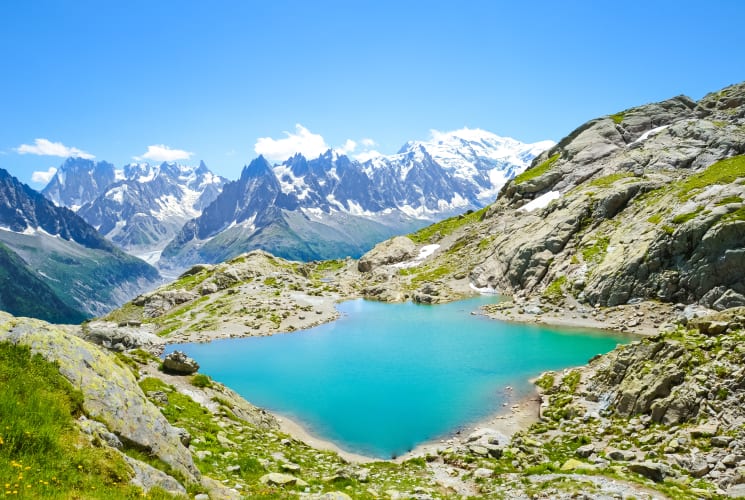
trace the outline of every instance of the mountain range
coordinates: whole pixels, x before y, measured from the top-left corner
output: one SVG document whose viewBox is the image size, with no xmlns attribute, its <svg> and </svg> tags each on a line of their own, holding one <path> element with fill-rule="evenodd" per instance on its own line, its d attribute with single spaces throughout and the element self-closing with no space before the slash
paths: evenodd
<svg viewBox="0 0 745 500">
<path fill-rule="evenodd" d="M 131 163 L 118 170 L 110 163 L 70 157 L 59 169 L 41 193 L 60 206 L 69 207 L 120 248 L 151 263 L 157 262 L 162 248 L 188 220 L 198 216 L 203 208 L 213 201 L 227 180 L 213 174 L 202 161 L 197 168 L 167 162 L 154 166 L 147 163 Z"/>
<path fill-rule="evenodd" d="M 219 262 L 253 249 L 262 249 L 282 257 L 299 260 L 357 257 L 385 238 L 410 231 L 446 216 L 485 206 L 506 181 L 524 170 L 535 155 L 552 145 L 551 141 L 527 144 L 479 130 L 464 129 L 446 134 L 437 134 L 429 142 L 409 142 L 395 155 L 377 157 L 360 162 L 331 150 L 312 160 L 298 154 L 280 164 L 272 165 L 261 156 L 245 167 L 239 179 L 225 186 L 223 191 L 201 216 L 187 223 L 163 252 L 160 266 L 180 268 L 200 262 Z"/>
<path fill-rule="evenodd" d="M 69 207 L 121 249 L 142 258 L 169 274 L 199 262 L 218 262 L 252 249 L 263 249 L 284 257 L 308 260 L 360 255 L 380 241 L 394 235 L 405 233 L 452 214 L 481 207 L 492 201 L 502 184 L 525 169 L 536 155 L 554 143 L 549 140 L 529 145 L 474 128 L 445 133 L 434 132 L 431 141 L 409 141 L 395 155 L 379 155 L 362 162 L 332 150 L 312 160 L 298 154 L 274 166 L 260 156 L 245 167 L 239 179 L 230 183 L 211 172 L 203 162 L 197 168 L 169 162 L 156 166 L 137 162 L 117 170 L 111 163 L 71 157 L 62 165 L 41 193 L 58 205 Z"/>
</svg>

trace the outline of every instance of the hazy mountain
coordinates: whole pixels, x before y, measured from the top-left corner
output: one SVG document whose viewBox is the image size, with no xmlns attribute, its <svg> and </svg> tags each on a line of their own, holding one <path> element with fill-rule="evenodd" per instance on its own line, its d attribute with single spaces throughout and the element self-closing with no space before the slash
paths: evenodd
<svg viewBox="0 0 745 500">
<path fill-rule="evenodd" d="M 20 268 L 10 271 L 10 275 L 22 281 L 27 274 L 20 267 L 22 262 L 26 270 L 45 283 L 61 301 L 72 310 L 91 315 L 100 314 L 125 301 L 147 288 L 154 286 L 160 279 L 157 271 L 148 264 L 117 249 L 79 216 L 67 208 L 57 206 L 40 194 L 10 175 L 7 171 L 0 169 L 0 243 L 4 245 L 7 265 Z M 40 293 L 37 281 L 13 283 L 17 294 L 26 289 L 30 295 L 26 298 L 17 297 L 18 301 L 31 303 L 35 300 L 45 300 L 46 290 Z M 60 311 L 60 318 L 68 316 L 67 312 Z"/>
</svg>

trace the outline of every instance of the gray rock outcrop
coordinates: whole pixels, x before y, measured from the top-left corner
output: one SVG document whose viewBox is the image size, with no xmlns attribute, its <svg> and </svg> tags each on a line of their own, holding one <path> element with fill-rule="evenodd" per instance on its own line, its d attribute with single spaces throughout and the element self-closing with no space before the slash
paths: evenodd
<svg viewBox="0 0 745 500">
<path fill-rule="evenodd" d="M 175 351 L 165 356 L 163 363 L 163 367 L 164 371 L 174 374 L 187 375 L 197 372 L 199 368 L 199 364 L 193 359 L 189 357 L 182 351 Z"/>
<path fill-rule="evenodd" d="M 403 262 L 412 259 L 417 255 L 415 243 L 407 237 L 399 236 L 378 244 L 371 250 L 360 258 L 357 269 L 361 272 L 369 272 L 378 267 Z"/>
</svg>

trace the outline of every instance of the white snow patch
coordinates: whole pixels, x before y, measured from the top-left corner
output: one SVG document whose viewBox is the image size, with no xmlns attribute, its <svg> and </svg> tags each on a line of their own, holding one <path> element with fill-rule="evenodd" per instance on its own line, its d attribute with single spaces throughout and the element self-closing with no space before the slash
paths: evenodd
<svg viewBox="0 0 745 500">
<path fill-rule="evenodd" d="M 393 265 L 393 267 L 401 269 L 415 267 L 419 265 L 427 258 L 433 254 L 441 246 L 438 244 L 429 244 L 431 245 L 426 245 L 421 248 L 418 256 L 413 259 L 409 261 L 398 263 Z"/>
<path fill-rule="evenodd" d="M 480 287 L 476 287 L 473 283 L 469 283 L 469 287 L 474 290 L 480 293 L 481 294 L 492 295 L 496 295 L 497 293 L 496 289 L 492 287 L 488 286 L 479 288 Z"/>
<path fill-rule="evenodd" d="M 128 185 L 124 184 L 111 189 L 105 193 L 105 197 L 119 204 L 123 204 L 124 193 L 128 191 Z"/>
<path fill-rule="evenodd" d="M 658 134 L 665 129 L 669 127 L 669 125 L 664 125 L 652 129 L 643 133 L 640 137 L 628 145 L 627 147 L 631 146 L 635 144 L 640 143 L 648 139 L 648 138 Z"/>
<path fill-rule="evenodd" d="M 523 206 L 517 209 L 518 211 L 531 212 L 538 209 L 545 208 L 550 202 L 555 200 L 561 197 L 561 194 L 557 191 L 551 191 L 547 192 Z"/>
</svg>

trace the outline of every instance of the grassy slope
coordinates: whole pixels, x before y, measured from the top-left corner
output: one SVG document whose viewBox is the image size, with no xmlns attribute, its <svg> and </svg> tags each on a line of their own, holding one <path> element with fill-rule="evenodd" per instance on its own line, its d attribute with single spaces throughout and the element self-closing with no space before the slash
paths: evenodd
<svg viewBox="0 0 745 500">
<path fill-rule="evenodd" d="M 128 498 L 142 498 L 142 491 L 128 484 L 132 472 L 120 456 L 109 449 L 93 447 L 73 422 L 82 411 L 82 394 L 74 389 L 59 373 L 57 367 L 37 355 L 32 356 L 28 348 L 0 342 L 0 493 L 9 498 L 43 498 L 58 499 L 81 498 L 93 499 Z M 167 494 L 152 490 L 148 498 L 172 498 Z"/>
</svg>

